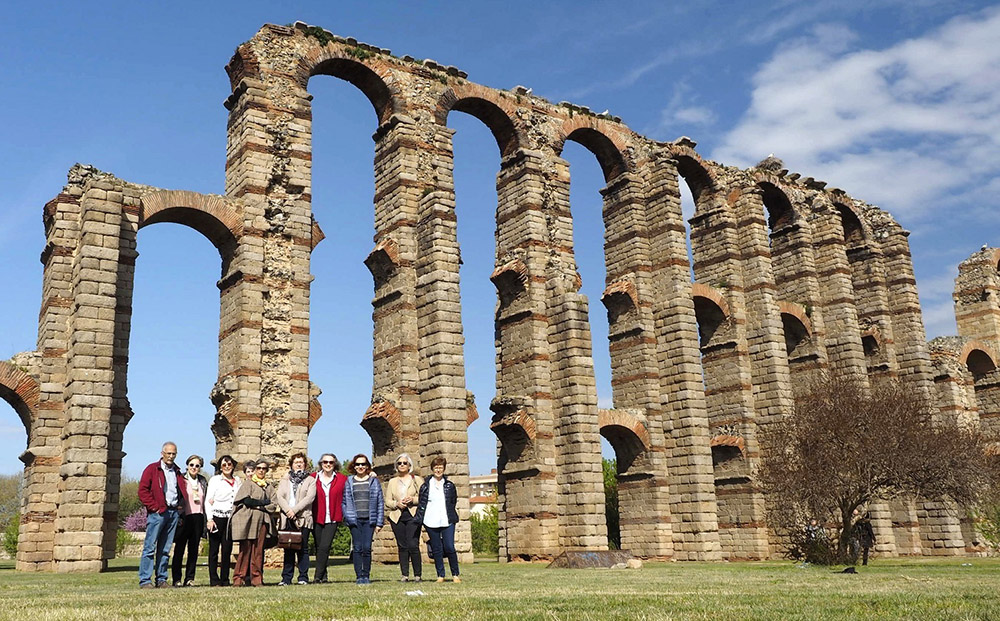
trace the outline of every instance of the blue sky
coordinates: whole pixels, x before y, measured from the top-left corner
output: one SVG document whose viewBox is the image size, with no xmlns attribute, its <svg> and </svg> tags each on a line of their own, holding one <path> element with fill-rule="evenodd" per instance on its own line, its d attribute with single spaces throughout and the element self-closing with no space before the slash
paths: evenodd
<svg viewBox="0 0 1000 621">
<path fill-rule="evenodd" d="M 929 337 L 956 332 L 950 299 L 957 263 L 985 243 L 1000 245 L 1000 44 L 1000 5 L 972 1 L 712 2 L 407 2 L 183 2 L 19 3 L 6 8 L 0 26 L 0 184 L 0 250 L 5 284 L 0 310 L 0 359 L 35 347 L 41 281 L 42 205 L 58 193 L 73 162 L 89 163 L 133 182 L 212 193 L 223 192 L 227 82 L 223 68 L 237 46 L 265 24 L 303 21 L 404 54 L 458 66 L 475 82 L 502 89 L 524 84 L 543 97 L 609 110 L 638 132 L 663 141 L 690 135 L 706 157 L 745 167 L 774 152 L 793 171 L 818 178 L 890 211 L 913 234 L 910 238 Z M 324 417 L 310 435 L 310 455 L 332 450 L 342 457 L 371 447 L 358 423 L 370 400 L 372 281 L 362 261 L 371 248 L 375 113 L 359 90 L 334 78 L 318 76 L 308 86 L 314 97 L 314 213 L 328 236 L 313 255 L 311 376 L 323 391 Z M 214 454 L 209 393 L 217 375 L 219 256 L 209 242 L 191 229 L 160 223 L 139 233 L 128 395 L 136 414 L 125 434 L 125 470 L 135 476 L 168 438 L 178 442 L 181 453 Z M 455 112 L 455 169 L 468 386 L 476 395 L 481 417 L 469 430 L 472 472 L 487 472 L 495 463 L 495 440 L 488 428 L 489 402 L 494 395 L 492 249 L 498 150 L 488 130 L 477 120 Z M 599 298 L 604 278 L 600 213 L 601 174 L 593 155 L 571 142 L 564 154 L 571 164 L 575 244 L 591 312 L 599 396 L 603 405 L 611 405 L 605 317 Z M 13 409 L 0 405 L 0 473 L 17 471 L 27 437 Z"/>
</svg>

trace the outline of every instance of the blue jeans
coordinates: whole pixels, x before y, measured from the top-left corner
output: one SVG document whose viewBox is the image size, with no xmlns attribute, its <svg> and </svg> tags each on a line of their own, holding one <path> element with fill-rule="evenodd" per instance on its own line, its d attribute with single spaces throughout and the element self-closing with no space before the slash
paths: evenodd
<svg viewBox="0 0 1000 621">
<path fill-rule="evenodd" d="M 155 584 L 167 582 L 168 557 L 173 541 L 176 528 L 179 521 L 179 512 L 175 509 L 167 509 L 163 514 L 149 513 L 147 517 L 147 526 L 139 570 L 139 581 L 140 585 L 153 583 L 153 572 L 155 567 L 156 574 Z"/>
<path fill-rule="evenodd" d="M 298 570 L 298 580 L 307 582 L 310 563 L 308 543 L 311 530 L 303 527 L 300 531 L 302 535 L 303 547 L 299 550 L 284 549 L 282 580 L 283 583 L 291 584 L 296 567 Z"/>
<path fill-rule="evenodd" d="M 452 576 L 459 576 L 459 568 L 458 559 L 454 544 L 455 524 L 450 524 L 449 526 L 437 528 L 425 526 L 425 530 L 429 536 L 429 540 L 437 574 L 437 576 L 441 578 L 445 577 L 444 555 L 448 557 L 451 572 Z"/>
<path fill-rule="evenodd" d="M 349 525 L 352 539 L 353 563 L 357 579 L 370 579 L 372 547 L 374 532 L 374 526 L 369 520 L 359 520 L 355 525 Z"/>
</svg>

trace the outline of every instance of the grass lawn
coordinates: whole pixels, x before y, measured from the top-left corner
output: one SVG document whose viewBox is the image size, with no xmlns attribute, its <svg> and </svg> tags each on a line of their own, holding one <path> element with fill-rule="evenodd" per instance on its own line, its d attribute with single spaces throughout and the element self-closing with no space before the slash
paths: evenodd
<svg viewBox="0 0 1000 621">
<path fill-rule="evenodd" d="M 173 621 L 224 619 L 231 621 L 247 619 L 695 619 L 731 620 L 764 619 L 1000 619 L 1000 559 L 886 559 L 847 575 L 816 567 L 800 568 L 789 562 L 739 563 L 647 563 L 641 570 L 557 570 L 538 565 L 480 562 L 462 567 L 463 584 L 401 584 L 396 566 L 375 566 L 371 587 L 353 585 L 353 569 L 343 560 L 331 570 L 332 584 L 267 588 L 195 588 L 138 590 L 136 559 L 119 559 L 103 574 L 81 575 L 15 573 L 11 561 L 0 563 L 0 618 L 40 620 L 151 618 Z M 265 582 L 278 582 L 280 570 L 265 570 Z M 198 567 L 198 580 L 207 583 L 207 567 Z M 406 595 L 419 588 L 424 595 Z"/>
</svg>

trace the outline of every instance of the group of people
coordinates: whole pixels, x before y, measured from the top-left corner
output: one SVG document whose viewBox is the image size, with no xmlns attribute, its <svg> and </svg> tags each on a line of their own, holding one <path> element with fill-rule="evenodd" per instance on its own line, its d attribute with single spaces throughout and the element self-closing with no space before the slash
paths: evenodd
<svg viewBox="0 0 1000 621">
<path fill-rule="evenodd" d="M 348 465 L 349 476 L 340 472 L 342 466 L 336 456 L 327 452 L 320 457 L 318 472 L 309 472 L 306 454 L 296 453 L 288 459 L 289 471 L 276 482 L 267 477 L 271 464 L 265 459 L 245 462 L 242 478 L 236 475 L 237 461 L 227 454 L 215 461 L 217 473 L 208 480 L 202 473 L 205 461 L 196 454 L 187 458 L 184 472 L 176 463 L 177 445 L 169 441 L 162 446 L 161 459 L 144 468 L 139 485 L 139 497 L 147 512 L 147 527 L 139 571 L 140 588 L 194 586 L 198 551 L 204 533 L 209 541 L 210 586 L 262 586 L 265 549 L 277 544 L 285 548 L 280 586 L 309 583 L 309 535 L 313 536 L 316 549 L 315 583 L 327 583 L 330 550 L 339 525 L 345 523 L 351 532 L 353 562 L 358 586 L 370 584 L 373 540 L 388 519 L 397 543 L 402 581 L 422 581 L 420 531 L 427 531 L 438 582 L 445 582 L 445 556 L 454 582 L 462 582 L 453 538 L 458 520 L 456 487 L 445 475 L 447 461 L 439 456 L 431 461 L 432 475 L 425 480 L 416 474 L 410 455 L 402 454 L 395 459 L 395 475 L 383 485 L 372 469 L 372 463 L 365 454 L 354 455 Z M 240 544 L 235 567 L 231 567 L 233 542 Z M 172 566 L 167 562 L 173 545 Z"/>
</svg>

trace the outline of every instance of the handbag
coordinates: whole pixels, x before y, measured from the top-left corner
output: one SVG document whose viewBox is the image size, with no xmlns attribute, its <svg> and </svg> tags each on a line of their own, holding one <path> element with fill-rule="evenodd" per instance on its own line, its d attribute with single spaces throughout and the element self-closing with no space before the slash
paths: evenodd
<svg viewBox="0 0 1000 621">
<path fill-rule="evenodd" d="M 279 530 L 277 545 L 280 548 L 290 550 L 301 550 L 303 546 L 303 539 L 301 531 L 287 531 Z"/>
</svg>

